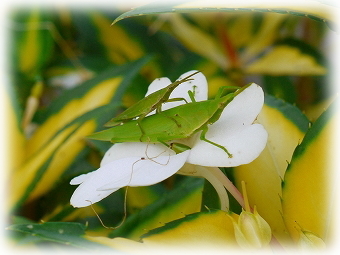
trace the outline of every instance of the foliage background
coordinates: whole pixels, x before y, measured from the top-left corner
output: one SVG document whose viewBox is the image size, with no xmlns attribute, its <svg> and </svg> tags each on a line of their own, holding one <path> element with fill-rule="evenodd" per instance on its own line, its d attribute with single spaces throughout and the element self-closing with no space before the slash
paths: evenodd
<svg viewBox="0 0 340 255">
<path fill-rule="evenodd" d="M 86 247 L 87 239 L 83 238 L 85 231 L 90 236 L 121 236 L 138 240 L 146 225 L 149 230 L 188 214 L 200 211 L 203 187 L 207 195 L 203 197 L 203 204 L 209 203 L 210 208 L 218 208 L 202 179 L 196 179 L 177 175 L 162 183 L 150 187 L 130 189 L 128 200 L 128 219 L 123 227 L 114 232 L 104 229 L 90 208 L 74 209 L 69 204 L 69 199 L 75 187 L 69 186 L 69 180 L 75 176 L 96 169 L 102 156 L 110 145 L 82 139 L 93 131 L 102 129 L 102 125 L 124 107 L 128 107 L 143 97 L 149 84 L 153 79 L 164 76 L 174 80 L 184 72 L 194 69 L 201 70 L 207 77 L 211 98 L 221 85 L 243 85 L 249 82 L 261 84 L 266 93 L 297 107 L 304 115 L 304 124 L 315 121 L 334 98 L 335 88 L 332 84 L 330 58 L 335 42 L 332 37 L 332 20 L 313 13 L 307 17 L 302 14 L 294 15 L 269 11 L 225 12 L 204 12 L 198 13 L 150 15 L 125 19 L 110 27 L 111 22 L 125 11 L 112 4 L 104 8 L 81 8 L 64 6 L 56 8 L 13 8 L 9 16 L 9 44 L 8 59 L 10 80 L 5 99 L 9 120 L 10 132 L 8 157 L 12 168 L 7 186 L 9 191 L 8 205 L 11 224 L 27 224 L 43 222 L 60 222 L 67 229 L 75 229 L 74 224 L 80 223 L 78 232 L 70 234 L 74 246 Z M 95 208 L 107 226 L 116 226 L 123 217 L 123 190 L 96 204 Z M 33 237 L 17 228 L 14 237 L 15 242 L 33 245 L 67 243 L 55 237 Z M 236 213 L 240 212 L 240 207 L 233 203 L 231 209 Z M 59 226 L 45 226 L 56 230 Z M 232 179 L 233 172 L 227 171 Z"/>
</svg>

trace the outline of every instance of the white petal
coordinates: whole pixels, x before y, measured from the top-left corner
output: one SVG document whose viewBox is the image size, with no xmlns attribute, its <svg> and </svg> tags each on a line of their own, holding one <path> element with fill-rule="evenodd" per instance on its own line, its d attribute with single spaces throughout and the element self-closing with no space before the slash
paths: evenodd
<svg viewBox="0 0 340 255">
<path fill-rule="evenodd" d="M 129 158 L 125 158 L 113 161 L 110 163 L 104 165 L 104 166 L 93 172 L 91 172 L 91 178 L 87 178 L 74 192 L 71 198 L 70 204 L 76 207 L 82 207 L 90 205 L 91 203 L 95 203 L 101 200 L 123 186 L 118 186 L 110 190 L 97 190 L 101 187 L 109 183 L 113 180 L 124 180 L 126 177 L 126 169 L 130 167 L 135 162 L 141 158 L 137 157 L 131 157 Z"/>
<path fill-rule="evenodd" d="M 164 88 L 172 83 L 170 79 L 166 77 L 161 77 L 163 78 L 158 78 L 153 81 L 149 86 L 146 94 L 145 97 L 152 93 L 161 89 Z"/>
<path fill-rule="evenodd" d="M 208 86 L 207 81 L 204 75 L 200 72 L 189 78 L 193 80 L 181 83 L 178 87 L 177 86 L 171 94 L 169 98 L 186 98 L 187 102 L 191 102 L 188 92 L 190 90 L 195 92 L 195 101 L 202 101 L 207 100 L 208 96 Z M 172 82 L 167 78 L 160 78 L 155 80 L 150 84 L 147 92 L 145 96 L 147 96 L 152 93 L 169 85 Z M 163 104 L 162 109 L 163 110 L 169 109 L 183 104 L 186 102 L 184 101 L 176 101 L 174 102 L 168 102 Z M 192 70 L 185 73 L 180 76 L 177 80 L 180 80 L 196 72 L 196 70 Z M 156 112 L 154 111 L 149 114 L 150 116 Z"/>
<path fill-rule="evenodd" d="M 225 108 L 219 119 L 214 123 L 208 127 L 208 131 L 206 135 L 206 138 L 215 142 L 218 143 L 220 137 L 228 136 L 253 123 L 260 112 L 263 106 L 264 102 L 264 95 L 263 91 L 261 87 L 253 83 L 250 87 L 247 88 L 235 97 Z"/>
<path fill-rule="evenodd" d="M 253 123 L 257 116 L 260 112 L 263 106 L 264 102 L 264 94 L 262 89 L 258 84 L 252 83 L 249 87 L 244 90 L 239 94 L 227 105 L 222 114 L 220 118 L 214 125 L 219 122 L 228 122 L 228 124 L 241 125 L 248 125 Z"/>
<path fill-rule="evenodd" d="M 126 142 L 124 143 L 117 143 L 112 146 L 105 154 L 101 162 L 100 167 L 110 162 L 121 158 L 132 157 L 140 157 L 151 158 L 163 155 L 172 155 L 175 153 L 163 144 L 154 144 L 138 142 Z"/>
<path fill-rule="evenodd" d="M 253 124 L 241 129 L 237 132 L 234 132 L 232 135 L 222 136 L 215 142 L 225 147 L 233 156 L 229 158 L 225 151 L 220 148 L 201 140 L 198 140 L 191 150 L 191 152 L 187 160 L 188 163 L 205 166 L 214 167 L 231 167 L 249 163 L 256 159 L 265 147 L 268 135 L 262 125 L 258 124 Z"/>
<path fill-rule="evenodd" d="M 231 158 L 226 158 L 227 154 L 221 149 L 202 140 L 198 137 L 192 148 L 188 161 L 189 163 L 207 166 L 235 166 L 248 163 L 255 159 L 263 149 L 267 140 L 267 133 L 261 125 L 251 125 L 261 110 L 264 102 L 263 89 L 254 83 L 239 94 L 227 105 L 218 121 L 208 127 L 208 132 L 205 134 L 207 139 L 225 147 L 234 156 Z"/>
<path fill-rule="evenodd" d="M 255 120 L 262 108 L 264 103 L 264 94 L 262 88 L 254 83 L 253 83 L 234 98 L 226 107 L 220 117 L 216 122 L 209 126 L 209 130 L 207 133 L 207 139 L 218 139 L 218 137 L 228 135 L 241 129 L 248 125 L 251 125 Z"/>
<path fill-rule="evenodd" d="M 92 172 L 90 172 L 86 174 L 83 174 L 73 178 L 70 182 L 71 185 L 78 185 L 82 183 L 94 173 L 94 171 Z"/>
<path fill-rule="evenodd" d="M 95 171 L 91 173 L 90 178 L 86 178 L 74 192 L 71 198 L 71 204 L 75 207 L 84 207 L 101 200 L 120 188 L 126 186 L 139 186 L 155 184 L 167 178 L 177 172 L 185 162 L 190 151 L 185 151 L 183 153 L 171 156 L 160 156 L 153 159 L 146 159 L 142 160 L 141 157 L 133 157 L 123 158 L 109 162 Z"/>
<path fill-rule="evenodd" d="M 207 81 L 204 75 L 200 72 L 189 78 L 193 80 L 191 80 L 180 84 L 172 93 L 170 97 L 171 98 L 178 98 L 183 97 L 189 102 L 191 101 L 188 92 L 190 90 L 195 92 L 195 97 L 196 101 L 202 101 L 207 100 L 208 96 L 208 86 Z M 188 72 L 187 72 L 182 75 L 177 79 L 180 80 L 198 71 L 194 70 Z"/>
<path fill-rule="evenodd" d="M 146 186 L 154 184 L 160 182 L 176 173 L 185 163 L 190 151 L 188 150 L 181 153 L 170 156 L 160 156 L 156 158 L 152 159 L 144 158 L 146 159 L 135 161 L 130 167 L 130 169 L 124 169 L 127 177 L 123 186 Z M 117 187 L 117 185 L 122 185 L 122 181 L 118 183 L 116 179 L 108 184 L 103 186 L 98 189 L 102 190 L 111 189 Z"/>
</svg>

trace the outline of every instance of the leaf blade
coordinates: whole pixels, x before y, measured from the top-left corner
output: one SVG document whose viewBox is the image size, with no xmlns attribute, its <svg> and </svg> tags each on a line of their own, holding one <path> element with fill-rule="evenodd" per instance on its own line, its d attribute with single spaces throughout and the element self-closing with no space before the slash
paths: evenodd
<svg viewBox="0 0 340 255">
<path fill-rule="evenodd" d="M 303 5 L 301 6 L 295 5 L 291 6 L 283 5 L 279 3 L 271 1 L 266 3 L 267 4 L 253 2 L 250 4 L 246 2 L 241 2 L 236 0 L 232 0 L 225 3 L 220 1 L 216 2 L 212 1 L 207 2 L 199 1 L 179 1 L 172 3 L 157 5 L 153 3 L 138 7 L 121 15 L 114 20 L 113 24 L 123 19 L 131 17 L 151 14 L 174 13 L 206 12 L 210 11 L 213 12 L 222 12 L 243 11 L 273 12 L 291 14 L 302 16 L 307 16 L 324 22 L 333 20 L 331 15 L 330 17 L 331 7 L 322 4 L 317 2 L 309 2 L 307 7 Z"/>
<path fill-rule="evenodd" d="M 291 162 L 284 177 L 282 201 L 284 220 L 288 230 L 295 241 L 299 239 L 299 231 L 310 231 L 325 241 L 329 236 L 331 216 L 330 194 L 332 191 L 332 184 L 331 179 L 333 172 L 333 163 L 331 155 L 332 147 L 332 136 L 336 128 L 339 117 L 332 106 L 322 114 L 307 133 L 303 141 L 296 149 Z"/>
<path fill-rule="evenodd" d="M 47 223 L 39 224 L 34 223 L 26 224 L 18 224 L 9 226 L 7 229 L 13 231 L 24 233 L 38 238 L 39 239 L 35 241 L 49 241 L 79 248 L 87 250 L 93 250 L 106 247 L 97 243 L 91 242 L 84 238 L 85 232 L 85 226 L 79 223 L 61 222 L 45 222 Z"/>
<path fill-rule="evenodd" d="M 134 240 L 139 240 L 140 236 L 150 230 L 161 226 L 165 223 L 182 217 L 186 214 L 197 212 L 200 210 L 203 184 L 202 180 L 193 178 L 188 178 L 182 182 L 179 186 L 150 205 L 128 218 L 124 225 L 110 234 L 109 237 L 117 237 L 122 236 Z"/>
</svg>

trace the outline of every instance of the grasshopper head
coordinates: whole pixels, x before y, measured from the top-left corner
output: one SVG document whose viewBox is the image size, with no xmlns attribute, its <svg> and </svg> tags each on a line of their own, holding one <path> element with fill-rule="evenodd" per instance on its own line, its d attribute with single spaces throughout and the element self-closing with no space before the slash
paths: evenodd
<svg viewBox="0 0 340 255">
<path fill-rule="evenodd" d="M 235 93 L 230 93 L 220 98 L 219 103 L 220 108 L 223 109 L 234 99 L 235 95 Z"/>
<path fill-rule="evenodd" d="M 211 124 L 212 124 L 217 121 L 220 117 L 225 107 L 232 101 L 235 96 L 235 93 L 230 93 L 220 98 L 214 99 L 218 101 L 218 108 L 213 115 L 209 120 L 208 123 Z"/>
</svg>

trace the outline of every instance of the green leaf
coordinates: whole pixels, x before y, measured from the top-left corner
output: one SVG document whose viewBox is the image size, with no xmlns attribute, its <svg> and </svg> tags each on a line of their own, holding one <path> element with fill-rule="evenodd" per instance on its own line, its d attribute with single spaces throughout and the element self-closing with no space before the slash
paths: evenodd
<svg viewBox="0 0 340 255">
<path fill-rule="evenodd" d="M 164 226 L 153 230 L 142 236 L 142 241 L 145 246 L 160 245 L 172 246 L 184 248 L 191 247 L 191 250 L 203 248 L 209 248 L 213 253 L 215 249 L 227 248 L 236 243 L 234 233 L 234 229 L 232 221 L 232 217 L 238 218 L 237 216 L 220 210 L 213 210 L 205 212 L 201 212 L 188 215 L 185 217 L 168 223 Z"/>
<path fill-rule="evenodd" d="M 111 23 L 108 17 L 105 16 L 98 12 L 94 12 L 90 14 L 90 17 L 97 29 L 98 35 L 98 39 L 105 48 L 108 58 L 114 63 L 118 64 L 122 64 L 128 61 L 136 60 L 140 58 L 145 54 L 142 47 L 132 38 L 128 35 L 127 31 L 123 28 L 119 26 L 110 26 Z M 119 38 L 119 40 L 116 39 Z"/>
<path fill-rule="evenodd" d="M 219 46 L 214 36 L 211 35 L 203 31 L 197 27 L 191 24 L 182 17 L 175 15 L 169 18 L 169 21 L 172 27 L 172 31 L 183 43 L 187 48 L 196 53 L 205 57 L 214 62 L 224 69 L 228 66 L 228 62 L 224 56 L 222 49 Z M 196 42 L 200 42 L 199 44 Z M 204 47 L 201 46 L 204 45 Z"/>
<path fill-rule="evenodd" d="M 39 242 L 48 241 L 63 244 L 67 246 L 71 246 L 79 248 L 86 250 L 97 250 L 106 247 L 96 243 L 94 243 L 89 241 L 83 237 L 85 234 L 85 226 L 81 224 L 77 223 L 61 222 L 45 222 L 47 223 L 39 224 L 34 223 L 26 224 L 18 224 L 9 226 L 7 229 L 8 230 L 24 233 L 28 236 L 35 236 L 35 242 L 41 241 Z"/>
<path fill-rule="evenodd" d="M 139 187 L 130 187 L 128 191 L 127 198 L 127 205 L 129 209 L 130 212 L 136 212 L 136 210 L 139 210 L 151 204 L 160 198 L 160 194 L 159 194 L 154 190 L 152 186 L 143 186 Z"/>
<path fill-rule="evenodd" d="M 224 254 L 226 250 L 230 250 L 230 248 L 238 248 L 235 238 L 234 233 L 233 221 L 238 219 L 238 215 L 219 210 L 211 210 L 204 212 L 194 213 L 177 220 L 172 221 L 159 228 L 153 230 L 142 236 L 142 240 L 136 241 L 124 238 L 92 237 L 90 240 L 96 241 L 128 254 L 152 254 L 157 253 L 162 254 L 170 252 L 169 254 L 175 254 L 176 251 L 182 254 Z"/>
<path fill-rule="evenodd" d="M 13 99 L 13 93 L 9 92 L 4 94 L 4 109 L 6 109 L 6 122 L 8 133 L 9 138 L 8 139 L 11 143 L 8 149 L 9 151 L 7 155 L 9 157 L 8 162 L 10 162 L 10 167 L 15 168 L 19 167 L 25 160 L 25 147 L 26 139 L 22 129 L 21 122 L 21 118 L 22 116 L 19 111 L 19 107 L 18 102 L 15 97 Z"/>
<path fill-rule="evenodd" d="M 272 109 L 275 111 L 285 119 L 292 123 L 300 132 L 304 133 L 308 130 L 309 126 L 309 122 L 305 115 L 302 113 L 300 109 L 293 105 L 284 101 L 285 100 L 275 98 L 275 97 L 269 95 L 265 95 L 265 106 L 269 107 L 268 110 Z M 277 124 L 280 126 L 283 124 Z"/>
<path fill-rule="evenodd" d="M 47 63 L 52 59 L 55 43 L 51 32 L 49 28 L 53 21 L 50 15 L 41 9 L 37 8 L 33 8 L 29 9 L 17 9 L 12 13 L 10 21 L 10 42 L 9 47 L 11 60 L 10 71 L 11 85 L 9 88 L 10 96 L 12 97 L 12 101 L 16 101 L 13 105 L 17 106 L 15 109 L 17 114 L 21 115 L 32 87 L 37 80 L 37 78 L 41 76 Z"/>
<path fill-rule="evenodd" d="M 84 138 L 88 134 L 93 132 L 95 128 L 94 128 L 93 124 L 98 116 L 102 116 L 117 110 L 117 103 L 105 106 L 99 107 L 75 119 L 67 124 L 53 135 L 40 150 L 25 162 L 17 171 L 13 173 L 12 178 L 13 182 L 11 195 L 9 200 L 13 206 L 13 210 L 15 210 L 31 196 L 33 191 L 40 192 L 35 194 L 35 197 L 43 194 L 53 187 L 57 180 L 67 168 L 68 165 L 62 165 L 63 169 L 57 167 L 54 171 L 50 171 L 52 162 L 57 156 L 57 162 L 64 163 L 60 160 L 63 158 L 63 153 L 58 156 L 57 152 L 68 142 L 73 139 L 79 140 Z M 82 129 L 86 131 L 90 127 L 90 132 L 81 133 L 76 136 L 77 132 Z M 77 155 L 70 154 L 74 157 Z M 80 153 L 79 149 L 76 153 Z M 45 181 L 41 178 L 45 177 Z M 58 159 L 61 155 L 62 158 Z"/>
<path fill-rule="evenodd" d="M 217 209 L 221 208 L 220 203 L 220 201 L 217 193 L 213 186 L 206 180 L 205 179 L 204 186 L 202 193 L 202 201 L 201 210 L 204 211 L 212 209 Z"/>
<path fill-rule="evenodd" d="M 63 92 L 46 110 L 40 112 L 36 118 L 39 123 L 45 122 L 50 116 L 59 112 L 64 108 L 71 102 L 76 99 L 80 99 L 87 95 L 87 93 L 100 84 L 113 78 L 118 77 L 124 78 L 115 91 L 111 100 L 120 102 L 124 94 L 127 87 L 135 76 L 146 63 L 150 61 L 150 57 L 145 57 L 133 62 L 120 66 L 112 66 L 107 68 L 93 78 L 74 88 Z"/>
<path fill-rule="evenodd" d="M 295 241 L 299 239 L 301 231 L 308 231 L 326 241 L 330 236 L 332 221 L 332 204 L 331 200 L 335 182 L 332 179 L 335 173 L 333 156 L 334 134 L 337 129 L 339 118 L 339 114 L 335 108 L 337 101 L 335 101 L 316 121 L 308 131 L 305 136 L 302 142 L 294 152 L 292 160 L 285 174 L 282 186 L 282 199 L 283 217 L 288 230 Z"/>
<path fill-rule="evenodd" d="M 331 7 L 318 2 L 309 2 L 306 8 L 304 5 L 300 6 L 296 5 L 292 6 L 283 5 L 274 1 L 268 2 L 264 4 L 260 2 L 252 2 L 250 3 L 230 0 L 227 2 L 219 2 L 215 3 L 210 1 L 202 2 L 204 1 L 177 1 L 164 4 L 164 3 L 157 5 L 153 3 L 138 7 L 121 15 L 112 22 L 115 23 L 123 19 L 136 16 L 167 13 L 180 13 L 203 12 L 268 12 L 275 12 L 283 14 L 292 14 L 301 16 L 305 16 L 324 22 L 330 22 Z"/>
<path fill-rule="evenodd" d="M 323 55 L 321 51 L 314 47 L 310 44 L 305 41 L 293 37 L 289 37 L 278 41 L 275 44 L 275 46 L 279 46 L 284 45 L 296 48 L 297 49 L 303 54 L 311 56 L 315 61 L 318 64 L 322 66 L 327 66 L 326 59 Z"/>
<path fill-rule="evenodd" d="M 99 9 L 95 9 L 91 10 L 78 10 L 71 15 L 74 25 L 77 29 L 79 34 L 79 39 L 81 40 L 83 49 L 85 53 L 84 57 L 89 56 L 97 59 L 97 67 L 98 65 L 98 56 L 100 56 L 100 61 L 99 65 L 104 68 L 104 64 L 113 63 L 119 65 L 124 64 L 130 61 L 134 61 L 144 56 L 145 56 L 144 47 L 140 42 L 130 35 L 130 31 L 121 25 L 115 26 L 111 26 L 112 17 L 117 17 L 118 13 L 113 12 L 109 13 Z M 93 63 L 93 68 L 97 68 L 95 63 Z"/>
<path fill-rule="evenodd" d="M 117 237 L 119 236 L 129 238 L 135 240 L 139 240 L 140 236 L 150 230 L 161 226 L 167 222 L 183 217 L 188 214 L 200 211 L 201 201 L 201 194 L 203 186 L 203 180 L 196 178 L 185 178 L 175 189 L 162 196 L 161 198 L 152 204 L 144 208 L 140 211 L 130 216 L 122 226 L 111 233 L 109 237 Z"/>
<path fill-rule="evenodd" d="M 292 104 L 296 103 L 297 97 L 297 92 L 292 80 L 291 77 L 287 76 L 274 76 L 264 75 L 263 78 L 263 82 L 264 90 L 268 93 L 289 103 Z"/>
<path fill-rule="evenodd" d="M 320 54 L 315 53 L 315 50 L 312 52 L 304 50 L 307 48 L 305 42 L 303 48 L 300 44 L 280 43 L 275 46 L 267 53 L 263 56 L 246 67 L 245 70 L 248 74 L 261 74 L 281 76 L 286 75 L 302 76 L 311 75 L 323 75 L 327 74 L 327 70 L 324 66 L 319 63 Z"/>
<path fill-rule="evenodd" d="M 27 199 L 31 200 L 40 196 L 50 190 L 63 173 L 73 161 L 86 145 L 84 138 L 106 122 L 118 108 L 117 102 L 119 102 L 128 84 L 147 59 L 142 59 L 134 63 L 119 68 L 115 71 L 110 69 L 101 76 L 85 83 L 84 85 L 65 92 L 45 113 L 51 117 L 45 121 L 38 129 L 27 144 L 27 158 L 24 164 L 13 173 L 12 178 L 13 183 L 10 201 L 11 205 L 15 209 Z M 115 84 L 110 83 L 106 84 L 105 83 L 109 77 L 122 76 L 125 78 L 119 83 L 119 87 L 109 95 L 105 94 L 102 90 L 98 90 L 98 84 L 104 84 L 107 88 Z M 99 108 L 101 96 L 109 96 L 108 100 L 112 102 Z M 97 91 L 94 93 L 88 93 L 91 89 Z"/>
<path fill-rule="evenodd" d="M 265 51 L 276 41 L 279 36 L 278 32 L 281 28 L 283 23 L 289 18 L 289 16 L 276 13 L 265 13 L 261 14 L 257 14 L 259 21 L 254 32 L 254 33 L 248 42 L 242 53 L 242 61 L 245 63 L 252 61 L 257 55 Z"/>
<path fill-rule="evenodd" d="M 53 159 L 54 155 L 69 138 L 76 132 L 80 125 L 75 125 L 61 130 L 61 132 L 51 139 L 52 141 L 47 145 L 33 157 L 28 160 L 17 170 L 12 174 L 11 179 L 13 183 L 11 187 L 11 194 L 9 199 L 12 211 L 17 210 L 26 200 L 34 189 L 39 183 L 44 174 L 48 169 Z"/>
<path fill-rule="evenodd" d="M 29 10 L 22 10 L 15 12 L 12 18 L 13 45 L 12 44 L 13 67 L 19 72 L 29 77 L 33 77 L 41 72 L 41 70 L 51 56 L 53 51 L 54 41 L 51 32 L 46 24 L 52 21 L 51 16 L 47 15 L 43 10 L 37 9 L 33 9 Z"/>
</svg>

